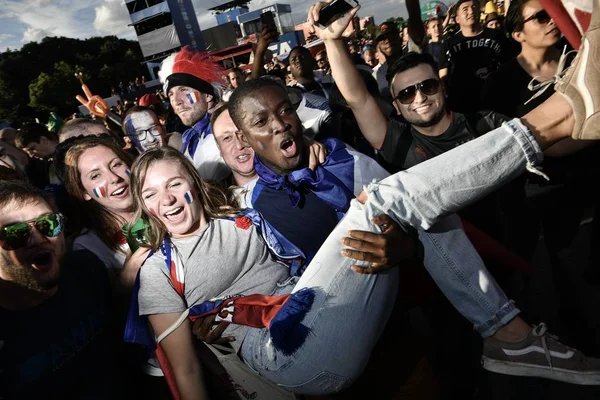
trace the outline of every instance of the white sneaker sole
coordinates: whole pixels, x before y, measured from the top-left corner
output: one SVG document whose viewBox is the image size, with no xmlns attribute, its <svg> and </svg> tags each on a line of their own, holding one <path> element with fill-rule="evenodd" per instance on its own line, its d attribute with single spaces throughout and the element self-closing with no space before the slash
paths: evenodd
<svg viewBox="0 0 600 400">
<path fill-rule="evenodd" d="M 488 371 L 506 375 L 532 377 L 536 377 L 569 383 L 580 385 L 600 385 L 600 371 L 596 372 L 581 372 L 557 368 L 550 369 L 550 367 L 521 363 L 491 359 L 482 355 L 482 367 Z"/>
</svg>

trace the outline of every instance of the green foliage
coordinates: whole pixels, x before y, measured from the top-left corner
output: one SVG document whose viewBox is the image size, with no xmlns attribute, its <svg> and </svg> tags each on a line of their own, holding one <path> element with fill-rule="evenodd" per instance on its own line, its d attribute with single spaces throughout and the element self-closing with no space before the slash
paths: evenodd
<svg viewBox="0 0 600 400">
<path fill-rule="evenodd" d="M 405 25 L 408 22 L 402 17 L 389 17 L 386 21 L 390 22 L 394 22 L 399 28 Z"/>
<path fill-rule="evenodd" d="M 49 111 L 56 111 L 62 118 L 76 111 L 79 104 L 75 98 L 78 93 L 83 95 L 79 80 L 74 76 L 75 72 L 81 72 L 85 83 L 89 86 L 93 93 L 105 97 L 110 95 L 111 87 L 117 87 L 120 81 L 126 82 L 148 74 L 137 42 L 120 39 L 113 35 L 105 37 L 95 37 L 83 40 L 60 37 L 46 37 L 40 42 L 31 42 L 26 44 L 19 50 L 12 50 L 0 54 L 0 121 L 9 121 L 18 124 L 38 117 L 43 121 L 47 120 Z"/>
</svg>

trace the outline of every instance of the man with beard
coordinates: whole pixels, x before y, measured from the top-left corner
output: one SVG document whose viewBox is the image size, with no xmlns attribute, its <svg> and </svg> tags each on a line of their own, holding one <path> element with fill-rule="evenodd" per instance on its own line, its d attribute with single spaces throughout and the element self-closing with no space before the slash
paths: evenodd
<svg viewBox="0 0 600 400">
<path fill-rule="evenodd" d="M 0 322 L 0 340 L 3 344 L 0 350 L 0 398 L 31 399 L 86 398 L 105 399 L 118 398 L 122 387 L 118 387 L 120 371 L 116 359 L 111 325 L 110 288 L 105 268 L 96 257 L 87 252 L 75 252 L 65 256 L 64 220 L 43 192 L 26 183 L 11 181 L 0 182 Z"/>
<path fill-rule="evenodd" d="M 255 150 L 255 168 L 259 178 L 252 195 L 252 204 L 277 231 L 302 251 L 308 263 L 323 244 L 329 249 L 325 240 L 348 210 L 355 194 L 361 202 L 367 200 L 360 190 L 373 179 L 383 178 L 388 175 L 374 164 L 368 165 L 369 158 L 356 153 L 335 139 L 327 139 L 324 143 L 329 151 L 325 162 L 312 173 L 308 168 L 307 146 L 302 137 L 302 126 L 284 89 L 272 80 L 258 79 L 243 83 L 233 94 L 228 105 L 232 120 L 239 129 L 241 138 Z M 552 358 L 550 366 L 560 362 L 564 353 L 570 359 L 564 378 L 548 365 L 548 358 L 526 357 L 531 348 L 543 346 L 553 338 L 547 334 L 545 325 L 532 327 L 520 318 L 517 310 L 488 273 L 485 266 L 468 240 L 455 216 L 448 216 L 426 230 L 418 229 L 417 235 L 423 247 L 423 264 L 454 306 L 473 324 L 484 338 L 483 368 L 505 374 L 537 376 L 573 382 L 594 381 L 596 375 L 600 376 L 600 361 L 588 359 L 556 341 L 549 345 L 561 350 L 545 353 Z M 406 222 L 406 209 L 416 208 L 411 225 L 418 228 L 423 213 L 436 212 L 437 188 L 431 188 L 427 168 L 420 168 L 396 186 L 388 180 L 370 185 L 368 198 L 379 198 L 380 210 L 394 214 L 396 222 Z M 383 225 L 378 254 L 352 250 L 345 248 L 340 252 L 343 256 L 367 262 L 366 266 L 353 265 L 352 271 L 372 274 L 403 262 L 413 257 L 413 249 L 398 231 L 397 225 L 373 220 L 376 225 Z M 477 183 L 471 180 L 465 186 L 460 183 L 466 176 L 459 177 L 452 168 L 445 174 L 439 170 L 439 163 L 432 168 L 440 176 L 438 181 L 449 187 L 448 192 L 469 194 L 463 198 L 473 199 L 486 185 L 482 182 L 488 179 L 498 185 L 517 171 L 500 171 L 504 167 L 525 167 L 522 163 L 503 163 L 493 156 L 499 164 L 495 168 L 503 175 L 492 177 L 482 164 L 490 168 L 490 160 L 477 160 L 469 170 L 483 179 Z M 506 149 L 505 156 L 515 155 L 523 159 L 530 151 L 525 148 L 535 138 L 511 141 L 517 148 Z M 371 232 L 349 231 L 350 236 L 340 239 L 347 246 L 362 242 L 365 236 L 378 236 Z M 458 205 L 441 187 L 440 203 Z M 379 197 L 388 189 L 407 201 Z M 553 133 L 544 132 L 551 135 L 538 137 L 545 147 Z M 567 136 L 561 129 L 550 143 Z M 422 198 L 413 196 L 413 189 L 426 192 Z M 492 139 L 492 148 L 504 147 Z M 482 272 L 486 282 L 483 289 L 480 279 Z M 483 168 L 486 173 L 476 174 L 477 167 Z M 520 357 L 506 360 L 506 354 Z M 481 308 L 482 303 L 495 305 Z M 251 363 L 253 357 L 243 357 Z M 445 205 L 437 205 L 448 212 Z M 245 340 L 257 340 L 250 336 Z"/>
<path fill-rule="evenodd" d="M 181 51 L 170 56 L 162 62 L 159 76 L 166 94 L 174 111 L 184 124 L 190 128 L 183 133 L 181 151 L 192 161 L 202 178 L 220 181 L 226 178 L 230 173 L 220 154 L 210 127 L 210 105 L 217 102 L 216 91 L 211 82 L 221 82 L 223 73 L 206 53 L 201 53 L 184 47 Z"/>
</svg>

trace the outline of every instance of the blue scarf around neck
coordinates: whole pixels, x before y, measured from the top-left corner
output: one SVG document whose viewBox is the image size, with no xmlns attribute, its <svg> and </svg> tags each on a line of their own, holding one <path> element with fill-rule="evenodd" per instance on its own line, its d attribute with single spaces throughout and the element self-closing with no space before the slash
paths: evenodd
<svg viewBox="0 0 600 400">
<path fill-rule="evenodd" d="M 298 206 L 303 196 L 303 190 L 309 190 L 331 207 L 340 212 L 344 213 L 348 210 L 351 200 L 355 197 L 353 192 L 354 184 L 354 157 L 348 152 L 344 143 L 336 139 L 328 138 L 322 142 L 326 147 L 328 151 L 325 163 L 315 168 L 314 172 L 307 168 L 296 170 L 285 176 L 281 176 L 262 163 L 259 158 L 255 155 L 255 169 L 259 177 L 258 183 L 275 190 L 286 190 L 294 207 Z M 255 194 L 260 193 L 255 190 Z"/>
<path fill-rule="evenodd" d="M 182 138 L 182 147 L 181 151 L 184 155 L 189 148 L 189 155 L 193 158 L 197 148 L 200 139 L 212 134 L 212 130 L 210 126 L 210 114 L 206 113 L 202 119 L 197 122 L 189 129 L 184 132 Z"/>
</svg>

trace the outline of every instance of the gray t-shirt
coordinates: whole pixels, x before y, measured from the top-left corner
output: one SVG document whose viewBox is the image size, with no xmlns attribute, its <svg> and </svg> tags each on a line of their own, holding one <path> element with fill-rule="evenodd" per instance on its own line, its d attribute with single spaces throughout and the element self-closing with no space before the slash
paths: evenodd
<svg viewBox="0 0 600 400">
<path fill-rule="evenodd" d="M 172 259 L 179 268 L 183 267 L 185 301 L 177 294 L 170 279 L 162 252 L 158 251 L 146 261 L 141 269 L 140 276 L 139 306 L 141 315 L 169 313 L 180 313 L 189 307 L 217 297 L 241 294 L 245 295 L 256 294 L 272 294 L 276 288 L 276 284 L 288 278 L 290 269 L 283 263 L 275 260 L 268 251 L 262 238 L 253 225 L 246 229 L 236 227 L 235 222 L 222 219 L 210 220 L 204 230 L 191 237 L 171 240 L 175 247 L 172 252 Z M 232 344 L 235 350 L 239 350 L 248 328 L 245 326 L 232 324 L 224 331 L 223 336 L 233 336 L 237 339 Z"/>
</svg>

